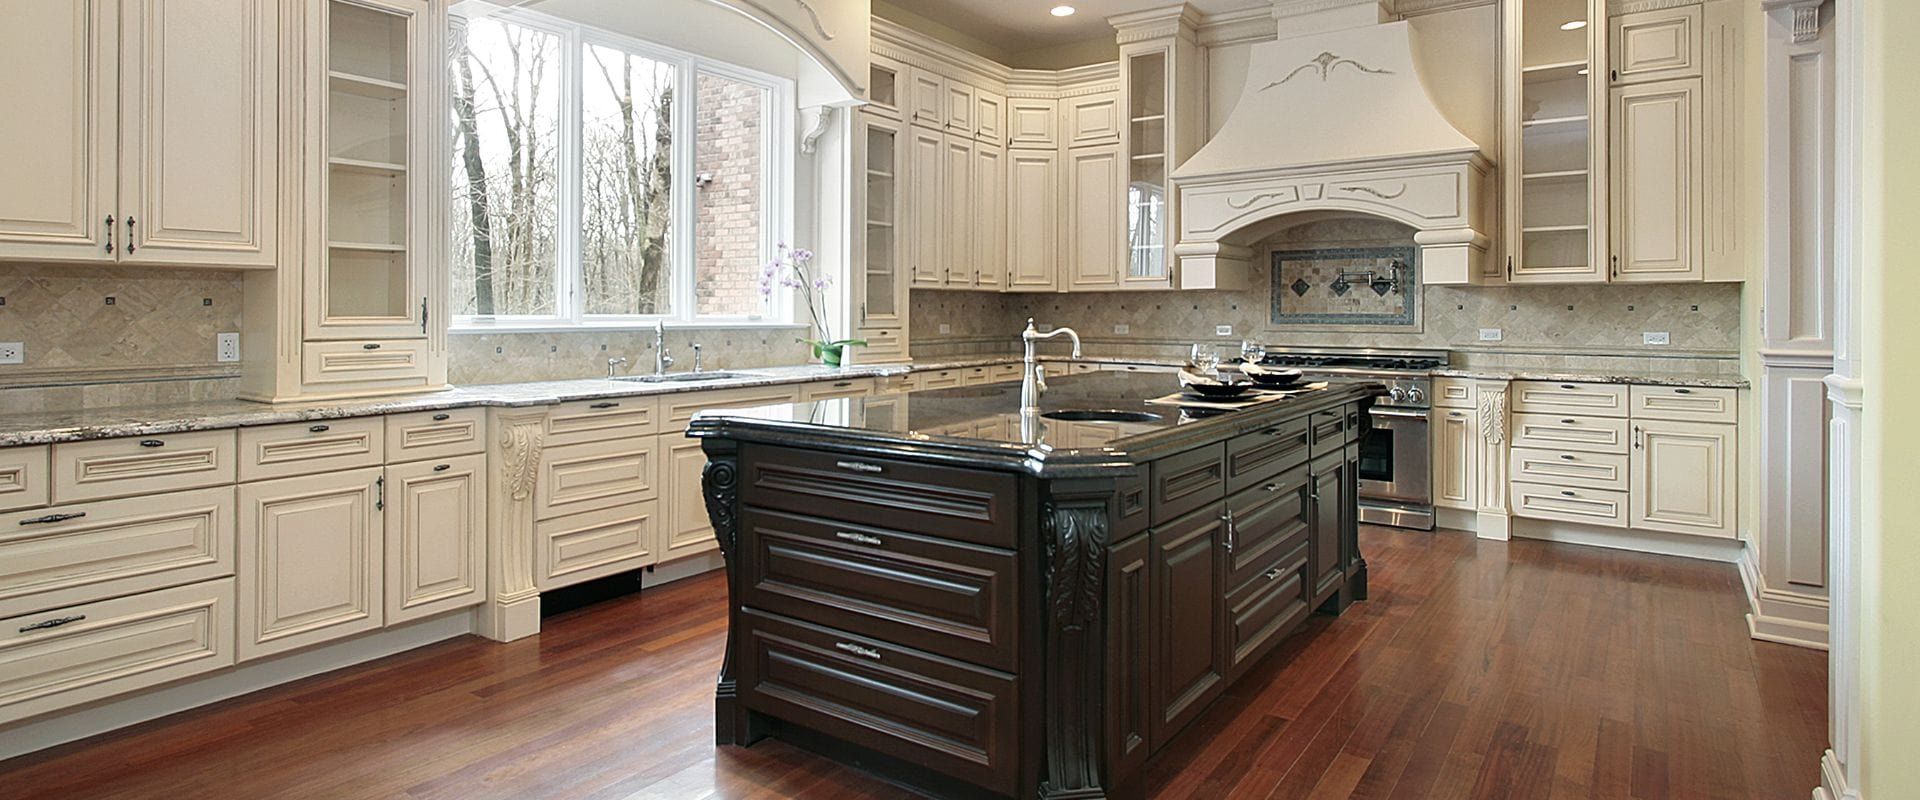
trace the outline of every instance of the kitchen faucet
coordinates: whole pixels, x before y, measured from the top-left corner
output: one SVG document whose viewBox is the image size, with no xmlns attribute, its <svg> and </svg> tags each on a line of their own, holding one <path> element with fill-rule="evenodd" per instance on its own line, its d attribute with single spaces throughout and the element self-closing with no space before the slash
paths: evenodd
<svg viewBox="0 0 1920 800">
<path fill-rule="evenodd" d="M 1071 357 L 1078 360 L 1081 356 L 1081 340 L 1075 330 L 1063 326 L 1044 334 L 1038 332 L 1033 318 L 1029 318 L 1027 325 L 1021 336 L 1024 345 L 1023 374 L 1021 393 L 1021 412 L 1023 416 L 1033 416 L 1039 414 L 1038 399 L 1046 390 L 1044 366 L 1036 360 L 1035 343 L 1041 340 L 1053 338 L 1064 334 L 1072 340 Z"/>
<path fill-rule="evenodd" d="M 631 362 L 625 357 L 613 357 L 607 359 L 607 380 L 613 380 L 616 376 L 616 369 L 627 365 Z"/>
<path fill-rule="evenodd" d="M 664 375 L 669 367 L 673 365 L 674 359 L 669 355 L 664 339 L 665 328 L 663 320 L 656 320 L 654 348 L 656 355 L 655 375 Z"/>
</svg>

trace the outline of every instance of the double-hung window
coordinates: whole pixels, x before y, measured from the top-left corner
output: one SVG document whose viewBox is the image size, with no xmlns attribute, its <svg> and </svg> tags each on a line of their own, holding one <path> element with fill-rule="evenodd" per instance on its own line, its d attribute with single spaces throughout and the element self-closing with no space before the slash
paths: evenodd
<svg viewBox="0 0 1920 800">
<path fill-rule="evenodd" d="M 659 321 L 728 325 L 787 322 L 792 298 L 762 291 L 761 271 L 791 222 L 792 89 L 788 81 L 548 16 L 522 12 L 499 12 L 454 19 L 449 80 L 453 131 L 450 219 L 451 312 L 456 330 L 644 325 Z"/>
</svg>

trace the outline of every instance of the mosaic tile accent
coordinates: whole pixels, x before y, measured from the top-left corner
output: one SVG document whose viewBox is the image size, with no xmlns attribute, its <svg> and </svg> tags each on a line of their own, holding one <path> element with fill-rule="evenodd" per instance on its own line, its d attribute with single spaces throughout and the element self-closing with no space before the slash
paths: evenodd
<svg viewBox="0 0 1920 800">
<path fill-rule="evenodd" d="M 1268 260 L 1274 287 L 1286 287 L 1271 292 L 1270 323 L 1276 326 L 1309 325 L 1353 325 L 1383 328 L 1409 328 L 1417 325 L 1418 248 L 1411 246 L 1275 250 Z"/>
</svg>

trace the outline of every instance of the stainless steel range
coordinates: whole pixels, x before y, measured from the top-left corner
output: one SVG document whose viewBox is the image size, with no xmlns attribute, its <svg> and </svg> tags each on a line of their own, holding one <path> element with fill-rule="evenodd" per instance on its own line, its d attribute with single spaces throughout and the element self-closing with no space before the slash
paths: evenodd
<svg viewBox="0 0 1920 800">
<path fill-rule="evenodd" d="M 1300 368 L 1311 379 L 1367 378 L 1386 384 L 1389 388 L 1371 410 L 1371 428 L 1362 440 L 1359 467 L 1360 521 L 1427 531 L 1435 527 L 1431 480 L 1429 416 L 1433 370 L 1448 365 L 1448 352 L 1439 350 L 1320 349 L 1268 348 L 1263 363 Z"/>
</svg>

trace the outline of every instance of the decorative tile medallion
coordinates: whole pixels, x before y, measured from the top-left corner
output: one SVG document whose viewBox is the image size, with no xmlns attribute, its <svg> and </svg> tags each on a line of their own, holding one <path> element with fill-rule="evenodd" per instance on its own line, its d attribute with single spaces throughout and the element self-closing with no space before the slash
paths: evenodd
<svg viewBox="0 0 1920 800">
<path fill-rule="evenodd" d="M 1418 278 L 1418 248 L 1412 245 L 1274 251 L 1271 258 L 1272 285 L 1270 319 L 1272 325 L 1363 326 L 1376 329 L 1413 328 L 1418 326 L 1417 304 L 1420 293 Z"/>
</svg>

